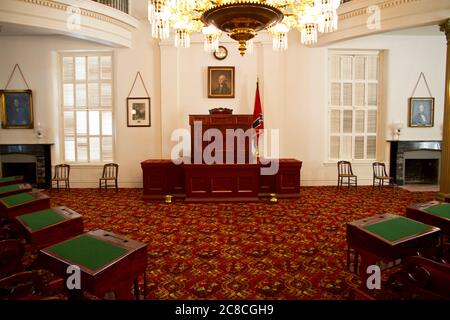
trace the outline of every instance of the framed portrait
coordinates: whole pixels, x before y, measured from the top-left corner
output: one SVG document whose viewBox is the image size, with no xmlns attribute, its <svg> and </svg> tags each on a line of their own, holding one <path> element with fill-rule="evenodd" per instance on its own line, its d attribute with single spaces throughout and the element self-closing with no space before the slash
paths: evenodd
<svg viewBox="0 0 450 320">
<path fill-rule="evenodd" d="M 235 98 L 235 67 L 221 67 L 208 67 L 208 98 Z"/>
<path fill-rule="evenodd" d="M 149 96 L 144 98 L 127 98 L 127 127 L 151 127 L 150 101 Z"/>
<path fill-rule="evenodd" d="M 415 97 L 409 99 L 409 127 L 434 127 L 434 97 L 425 98 Z"/>
<path fill-rule="evenodd" d="M 0 90 L 0 99 L 2 115 L 1 117 L 2 121 L 2 128 L 7 129 L 33 129 L 34 126 L 33 121 L 33 113 L 32 90 Z"/>
</svg>

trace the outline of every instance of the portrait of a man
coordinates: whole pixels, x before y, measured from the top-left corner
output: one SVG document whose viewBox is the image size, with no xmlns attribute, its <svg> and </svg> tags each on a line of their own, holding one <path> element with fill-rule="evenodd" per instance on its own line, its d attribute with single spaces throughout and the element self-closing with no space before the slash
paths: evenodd
<svg viewBox="0 0 450 320">
<path fill-rule="evenodd" d="M 2 111 L 2 128 L 33 128 L 33 119 L 32 102 L 31 89 L 23 92 L 7 91 L 1 92 Z"/>
<path fill-rule="evenodd" d="M 234 67 L 208 67 L 208 98 L 234 98 Z"/>
<path fill-rule="evenodd" d="M 432 127 L 434 122 L 434 98 L 410 98 L 410 127 Z"/>
</svg>

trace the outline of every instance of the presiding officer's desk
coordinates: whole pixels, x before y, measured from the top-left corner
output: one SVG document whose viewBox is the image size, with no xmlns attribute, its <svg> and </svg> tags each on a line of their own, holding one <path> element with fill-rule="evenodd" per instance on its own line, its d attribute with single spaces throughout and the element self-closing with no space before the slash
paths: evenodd
<svg viewBox="0 0 450 320">
<path fill-rule="evenodd" d="M 253 114 L 232 114 L 227 112 L 209 114 L 189 115 L 191 155 L 186 155 L 181 164 L 175 164 L 169 159 L 151 159 L 141 162 L 143 174 L 143 199 L 162 198 L 168 195 L 184 198 L 188 201 L 254 201 L 263 196 L 274 194 L 279 198 L 298 198 L 300 194 L 300 173 L 302 162 L 295 159 L 272 159 L 279 168 L 269 175 L 265 175 L 270 162 L 257 157 L 253 147 L 256 143 L 257 132 L 252 128 L 253 120 Z"/>
</svg>

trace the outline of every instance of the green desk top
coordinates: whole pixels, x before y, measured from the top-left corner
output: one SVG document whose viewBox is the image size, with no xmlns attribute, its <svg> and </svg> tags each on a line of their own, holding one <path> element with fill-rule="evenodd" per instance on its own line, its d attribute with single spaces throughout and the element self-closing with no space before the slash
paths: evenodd
<svg viewBox="0 0 450 320">
<path fill-rule="evenodd" d="M 449 219 L 450 219 L 450 203 L 443 203 L 441 204 L 436 205 L 426 208 L 424 211 L 431 213 L 435 215 Z"/>
<path fill-rule="evenodd" d="M 365 226 L 364 229 L 373 233 L 391 242 L 392 242 L 427 231 L 432 229 L 431 226 L 402 217 L 397 217 L 392 219 Z"/>
<path fill-rule="evenodd" d="M 17 219 L 25 223 L 33 232 L 51 225 L 53 225 L 64 220 L 64 217 L 52 209 L 48 209 L 46 210 L 39 211 L 28 214 L 22 215 L 17 217 Z"/>
<path fill-rule="evenodd" d="M 14 184 L 12 185 L 11 185 L 0 187 L 0 195 L 4 193 L 5 193 L 18 190 L 20 189 L 20 184 Z"/>
<path fill-rule="evenodd" d="M 56 254 L 70 261 L 71 263 L 86 267 L 91 270 L 95 271 L 99 269 L 122 255 L 128 251 L 125 249 L 97 239 L 88 235 L 83 235 L 78 237 L 68 240 L 50 247 L 47 250 L 52 253 Z"/>
<path fill-rule="evenodd" d="M 9 206 L 13 206 L 27 202 L 32 200 L 35 198 L 31 195 L 26 193 L 21 193 L 23 194 L 17 194 L 2 198 L 1 199 L 5 204 Z"/>
<path fill-rule="evenodd" d="M 10 177 L 0 177 L 0 182 L 9 182 L 14 180 L 17 178 L 14 176 Z"/>
</svg>

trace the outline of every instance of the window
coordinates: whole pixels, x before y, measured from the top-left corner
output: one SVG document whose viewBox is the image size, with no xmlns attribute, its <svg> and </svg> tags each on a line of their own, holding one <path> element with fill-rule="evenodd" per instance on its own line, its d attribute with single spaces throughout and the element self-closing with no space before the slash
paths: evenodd
<svg viewBox="0 0 450 320">
<path fill-rule="evenodd" d="M 353 54 L 340 52 L 331 52 L 329 60 L 329 160 L 345 159 L 350 160 L 375 160 L 377 152 L 377 124 L 379 100 L 378 96 L 379 84 L 379 52 Z"/>
<path fill-rule="evenodd" d="M 113 68 L 111 52 L 101 53 L 75 53 L 71 54 L 65 53 L 61 54 L 62 96 L 62 105 L 63 139 L 64 143 L 63 156 L 66 163 L 101 163 L 113 161 L 113 148 L 114 144 L 113 137 Z"/>
</svg>

